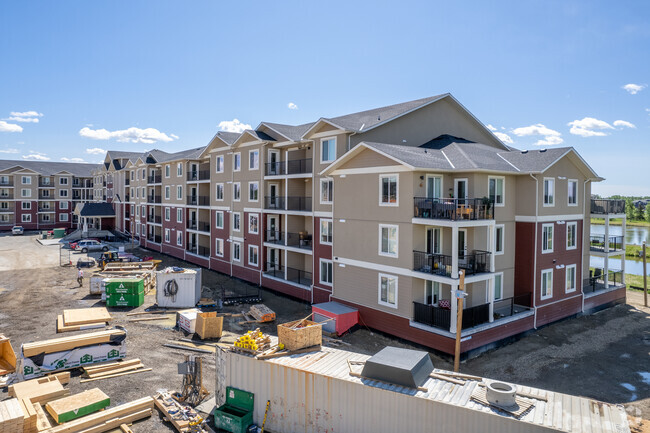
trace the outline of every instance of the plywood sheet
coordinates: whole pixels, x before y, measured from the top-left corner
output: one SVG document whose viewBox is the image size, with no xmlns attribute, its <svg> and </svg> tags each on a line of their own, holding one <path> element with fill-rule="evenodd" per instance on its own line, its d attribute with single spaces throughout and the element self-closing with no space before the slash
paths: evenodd
<svg viewBox="0 0 650 433">
<path fill-rule="evenodd" d="M 45 353 L 53 353 L 73 349 L 79 347 L 101 344 L 110 342 L 112 336 L 124 335 L 125 331 L 115 329 L 110 330 L 99 331 L 67 337 L 63 337 L 55 339 L 23 344 L 22 349 L 24 357 L 29 357 Z"/>
<path fill-rule="evenodd" d="M 73 326 L 112 321 L 112 317 L 105 307 L 95 307 L 93 308 L 71 309 L 63 311 L 64 325 L 67 326 Z"/>
</svg>

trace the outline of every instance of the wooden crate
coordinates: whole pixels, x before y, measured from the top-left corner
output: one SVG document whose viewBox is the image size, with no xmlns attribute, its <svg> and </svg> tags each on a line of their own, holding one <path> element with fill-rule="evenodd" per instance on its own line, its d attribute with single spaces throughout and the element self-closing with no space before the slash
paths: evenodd
<svg viewBox="0 0 650 433">
<path fill-rule="evenodd" d="M 322 344 L 322 325 L 318 324 L 315 322 L 307 320 L 303 320 L 301 321 L 294 321 L 278 325 L 278 340 L 279 344 L 283 344 L 286 349 L 291 350 L 295 350 L 320 345 Z M 302 322 L 301 327 L 291 328 L 300 322 Z"/>
<path fill-rule="evenodd" d="M 223 323 L 223 316 L 218 317 L 216 312 L 208 312 L 206 313 L 198 313 L 197 315 L 195 331 L 201 339 L 218 338 L 222 337 Z"/>
<path fill-rule="evenodd" d="M 10 342 L 10 339 L 1 334 L 0 335 L 0 376 L 10 373 L 14 372 L 16 367 L 16 356 Z"/>
</svg>

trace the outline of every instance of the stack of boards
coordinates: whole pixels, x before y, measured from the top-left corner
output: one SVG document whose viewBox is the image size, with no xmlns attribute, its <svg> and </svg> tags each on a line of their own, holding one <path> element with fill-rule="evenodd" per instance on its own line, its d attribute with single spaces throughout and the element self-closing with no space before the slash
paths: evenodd
<svg viewBox="0 0 650 433">
<path fill-rule="evenodd" d="M 62 315 L 57 315 L 57 333 L 83 330 L 99 328 L 103 328 L 113 319 L 112 317 L 105 307 L 98 307 L 96 308 L 88 308 L 64 310 Z"/>
<path fill-rule="evenodd" d="M 153 370 L 150 368 L 146 368 L 139 359 L 133 359 L 133 360 L 109 363 L 95 365 L 84 367 L 84 374 L 87 379 L 82 379 L 81 383 L 104 379 Z"/>
</svg>

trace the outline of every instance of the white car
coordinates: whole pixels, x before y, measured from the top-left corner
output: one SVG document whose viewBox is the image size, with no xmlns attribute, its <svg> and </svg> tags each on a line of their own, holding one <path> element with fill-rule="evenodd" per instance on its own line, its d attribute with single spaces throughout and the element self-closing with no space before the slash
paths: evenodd
<svg viewBox="0 0 650 433">
<path fill-rule="evenodd" d="M 12 234 L 15 235 L 23 235 L 24 231 L 23 227 L 21 226 L 14 226 L 12 229 Z"/>
<path fill-rule="evenodd" d="M 83 240 L 78 242 L 75 251 L 81 251 L 82 253 L 86 253 L 90 251 L 109 251 L 109 246 L 103 243 L 96 240 Z"/>
</svg>

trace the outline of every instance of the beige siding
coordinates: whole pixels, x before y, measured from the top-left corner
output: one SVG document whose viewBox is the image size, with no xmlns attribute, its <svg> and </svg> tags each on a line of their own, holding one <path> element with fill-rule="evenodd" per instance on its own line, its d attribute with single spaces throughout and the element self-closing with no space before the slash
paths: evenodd
<svg viewBox="0 0 650 433">
<path fill-rule="evenodd" d="M 377 167 L 401 165 L 401 164 L 392 159 L 380 154 L 373 150 L 365 149 L 358 154 L 351 160 L 342 165 L 339 169 L 343 170 L 360 168 Z"/>
</svg>

